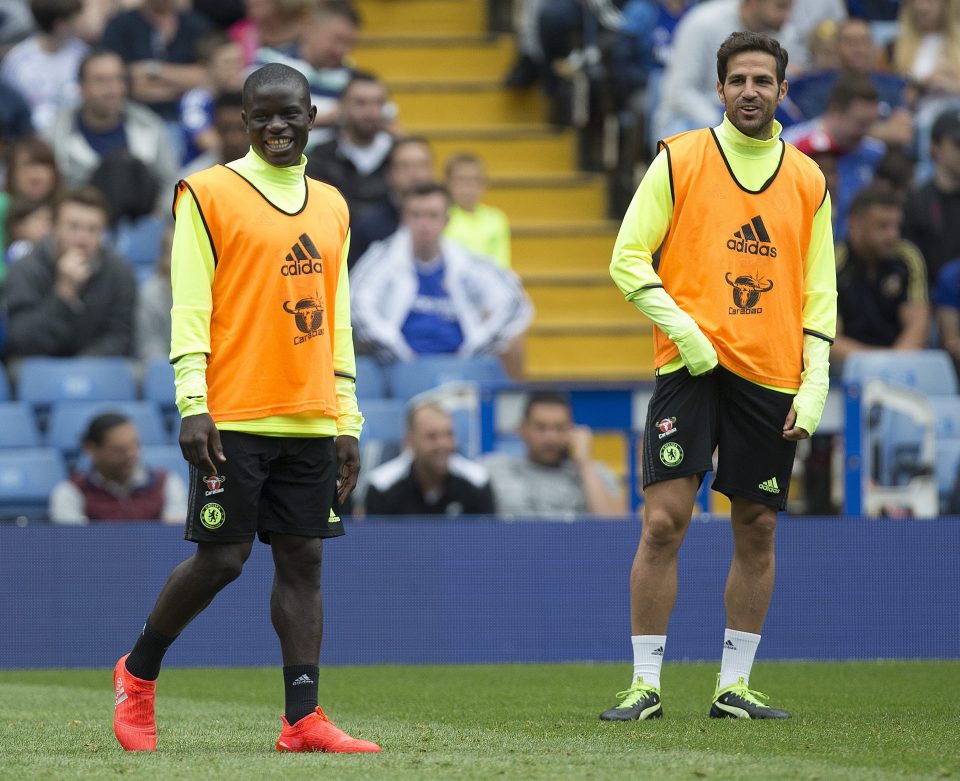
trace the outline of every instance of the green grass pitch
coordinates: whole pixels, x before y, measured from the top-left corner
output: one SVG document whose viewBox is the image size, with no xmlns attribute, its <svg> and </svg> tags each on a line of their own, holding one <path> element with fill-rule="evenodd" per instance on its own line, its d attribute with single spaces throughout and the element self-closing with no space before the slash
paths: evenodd
<svg viewBox="0 0 960 781">
<path fill-rule="evenodd" d="M 0 779 L 391 779 L 939 779 L 960 777 L 960 661 L 943 662 L 827 663 L 758 663 L 751 683 L 772 695 L 772 703 L 793 710 L 794 719 L 782 723 L 707 719 L 716 665 L 666 664 L 663 677 L 665 718 L 655 722 L 619 724 L 598 722 L 598 713 L 613 703 L 613 694 L 626 685 L 628 666 L 603 664 L 328 668 L 321 672 L 321 703 L 335 722 L 357 736 L 380 741 L 384 753 L 364 756 L 278 755 L 273 751 L 282 703 L 280 670 L 256 668 L 166 669 L 160 679 L 158 697 L 159 753 L 125 755 L 113 738 L 111 671 L 0 671 Z"/>
</svg>

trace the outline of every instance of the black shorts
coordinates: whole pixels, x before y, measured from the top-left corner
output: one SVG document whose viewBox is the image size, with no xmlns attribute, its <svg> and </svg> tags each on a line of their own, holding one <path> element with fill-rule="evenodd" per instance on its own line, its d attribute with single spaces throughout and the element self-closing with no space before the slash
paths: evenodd
<svg viewBox="0 0 960 781">
<path fill-rule="evenodd" d="M 731 497 L 736 496 L 783 510 L 786 505 L 797 443 L 782 438 L 782 428 L 793 401 L 792 395 L 764 388 L 719 366 L 711 374 L 693 378 L 685 368 L 657 378 L 655 390 L 648 407 L 643 447 L 643 486 L 689 475 L 702 475 L 713 469 L 713 451 L 718 450 L 718 463 L 712 489 Z"/>
<path fill-rule="evenodd" d="M 334 437 L 271 437 L 221 430 L 220 436 L 226 461 L 221 464 L 218 477 L 204 477 L 191 465 L 189 500 L 185 532 L 185 539 L 196 542 L 219 542 L 230 543 L 251 541 L 256 533 L 262 542 L 269 543 L 269 533 L 326 538 L 344 535 L 343 524 L 333 511 L 338 471 Z"/>
</svg>

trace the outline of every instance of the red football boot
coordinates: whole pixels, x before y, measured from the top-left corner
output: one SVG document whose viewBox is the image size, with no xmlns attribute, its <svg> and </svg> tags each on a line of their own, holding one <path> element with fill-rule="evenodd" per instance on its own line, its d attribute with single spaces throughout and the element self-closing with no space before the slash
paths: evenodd
<svg viewBox="0 0 960 781">
<path fill-rule="evenodd" d="M 315 712 L 304 717 L 293 725 L 288 724 L 285 714 L 281 716 L 283 727 L 275 749 L 281 752 L 320 752 L 343 753 L 373 753 L 380 752 L 380 747 L 372 742 L 354 738 L 338 728 L 327 718 L 322 709 L 318 706 Z"/>
<path fill-rule="evenodd" d="M 128 672 L 125 665 L 128 654 L 120 658 L 114 669 L 114 677 L 116 701 L 114 721 L 114 730 L 117 740 L 126 751 L 156 751 L 157 734 L 154 709 L 156 682 L 139 679 Z"/>
</svg>

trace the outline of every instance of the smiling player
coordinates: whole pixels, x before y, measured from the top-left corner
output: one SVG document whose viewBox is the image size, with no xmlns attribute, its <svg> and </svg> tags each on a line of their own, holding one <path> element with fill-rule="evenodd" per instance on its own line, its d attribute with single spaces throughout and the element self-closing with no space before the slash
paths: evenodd
<svg viewBox="0 0 960 781">
<path fill-rule="evenodd" d="M 243 87 L 243 116 L 251 147 L 244 158 L 194 174 L 178 184 L 174 201 L 176 224 L 172 251 L 173 315 L 171 357 L 175 367 L 177 404 L 182 416 L 180 446 L 192 469 L 186 538 L 197 543 L 196 553 L 172 571 L 132 651 L 117 662 L 114 675 L 116 695 L 115 736 L 126 750 L 156 750 L 154 695 L 163 655 L 176 638 L 227 584 L 239 576 L 256 536 L 271 546 L 276 571 L 270 601 L 272 623 L 280 641 L 286 699 L 278 751 L 378 752 L 377 744 L 352 738 L 332 724 L 318 706 L 318 665 L 323 623 L 320 577 L 323 538 L 343 535 L 342 524 L 332 509 L 336 497 L 343 502 L 355 486 L 360 465 L 357 439 L 363 422 L 356 400 L 346 257 L 349 241 L 347 204 L 334 188 L 305 177 L 303 150 L 316 113 L 305 78 L 289 67 L 272 63 L 250 74 Z"/>
<path fill-rule="evenodd" d="M 778 510 L 785 507 L 797 441 L 812 434 L 819 422 L 828 389 L 828 358 L 836 323 L 836 284 L 830 200 L 822 173 L 810 159 L 780 139 L 774 112 L 787 93 L 787 51 L 765 34 L 736 32 L 717 51 L 717 93 L 726 113 L 721 125 L 668 138 L 643 179 L 625 217 L 614 250 L 610 273 L 625 297 L 654 323 L 657 382 L 648 410 L 643 459 L 645 502 L 642 533 L 631 574 L 631 612 L 634 677 L 617 705 L 601 714 L 601 720 L 639 720 L 661 717 L 660 678 L 668 622 L 677 594 L 677 554 L 691 518 L 697 491 L 717 447 L 720 459 L 712 488 L 731 497 L 734 552 L 725 590 L 726 626 L 720 671 L 710 717 L 788 718 L 789 712 L 765 705 L 762 696 L 749 688 L 750 673 L 774 584 L 774 535 Z M 655 269 L 651 253 L 662 252 Z"/>
</svg>

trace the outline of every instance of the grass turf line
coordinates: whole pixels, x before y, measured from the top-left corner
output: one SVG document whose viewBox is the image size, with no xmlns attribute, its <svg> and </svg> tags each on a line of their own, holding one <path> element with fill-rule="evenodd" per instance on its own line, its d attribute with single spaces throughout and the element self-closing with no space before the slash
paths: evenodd
<svg viewBox="0 0 960 781">
<path fill-rule="evenodd" d="M 123 753 L 111 733 L 113 696 L 110 671 L 0 671 L 0 779 L 99 779 L 141 777 L 155 779 L 314 779 L 319 771 L 338 779 L 607 779 L 611 777 L 698 779 L 960 779 L 960 661 L 874 663 L 758 663 L 751 683 L 772 695 L 771 703 L 794 711 L 794 719 L 782 723 L 707 719 L 716 665 L 667 664 L 663 673 L 665 718 L 655 722 L 616 724 L 598 722 L 598 713 L 613 704 L 615 691 L 625 688 L 630 670 L 624 665 L 532 665 L 328 668 L 321 671 L 321 703 L 335 722 L 355 736 L 380 741 L 385 752 L 377 756 L 277 755 L 273 751 L 283 701 L 280 670 L 255 668 L 165 669 L 158 686 L 159 751 L 156 755 Z"/>
</svg>

